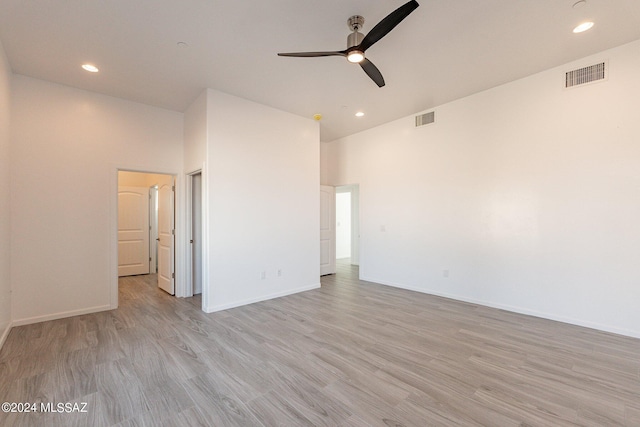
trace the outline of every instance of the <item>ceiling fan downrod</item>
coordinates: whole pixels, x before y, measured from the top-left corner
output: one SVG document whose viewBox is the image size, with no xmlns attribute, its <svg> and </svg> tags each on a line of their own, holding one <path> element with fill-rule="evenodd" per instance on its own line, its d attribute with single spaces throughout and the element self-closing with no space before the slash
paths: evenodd
<svg viewBox="0 0 640 427">
<path fill-rule="evenodd" d="M 365 21 L 363 17 L 358 15 L 354 15 L 349 18 L 347 22 L 350 29 L 351 29 L 352 33 L 348 35 L 347 44 L 347 48 L 351 48 L 360 44 L 364 38 L 364 34 L 363 34 L 358 31 L 362 28 Z"/>
</svg>

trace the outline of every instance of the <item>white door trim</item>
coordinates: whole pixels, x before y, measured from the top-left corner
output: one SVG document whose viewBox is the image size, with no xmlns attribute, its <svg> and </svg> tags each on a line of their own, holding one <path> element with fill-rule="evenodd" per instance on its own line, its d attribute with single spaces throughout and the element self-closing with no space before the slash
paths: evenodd
<svg viewBox="0 0 640 427">
<path fill-rule="evenodd" d="M 202 208 L 202 254 L 202 292 L 201 296 L 202 298 L 201 310 L 207 312 L 206 308 L 214 305 L 209 303 L 210 284 L 209 279 L 209 260 L 208 255 L 209 251 L 208 218 L 208 200 L 207 171 L 206 164 L 204 162 L 200 171 L 201 175 L 201 188 L 202 196 L 201 200 Z"/>
<path fill-rule="evenodd" d="M 205 311 L 209 289 L 208 284 L 208 264 L 207 260 L 208 246 L 207 223 L 206 219 L 207 211 L 206 170 L 204 162 L 202 168 L 186 173 L 184 182 L 185 186 L 185 227 L 186 233 L 184 253 L 184 264 L 185 268 L 184 275 L 185 279 L 181 291 L 181 296 L 188 297 L 193 296 L 193 280 L 191 267 L 193 260 L 190 241 L 190 235 L 192 228 L 192 179 L 194 175 L 201 174 L 201 198 L 202 210 L 201 215 L 202 221 L 201 240 L 202 250 L 201 254 L 202 260 L 202 306 L 202 310 Z"/>
<path fill-rule="evenodd" d="M 192 179 L 194 174 L 199 173 L 199 171 L 195 171 L 190 173 L 185 174 L 185 230 L 187 234 L 186 242 L 187 242 L 184 253 L 184 263 L 185 267 L 184 278 L 184 288 L 182 293 L 184 297 L 193 297 L 193 281 L 192 268 L 191 268 L 193 261 L 191 240 L 192 222 Z"/>
<path fill-rule="evenodd" d="M 202 179 L 202 170 L 196 170 L 186 174 L 185 187 L 186 185 L 185 196 L 186 201 L 185 206 L 186 209 L 185 222 L 187 234 L 187 246 L 185 252 L 185 264 L 186 268 L 185 275 L 184 297 L 189 297 L 193 296 L 193 276 L 192 272 L 193 258 L 193 254 L 191 241 L 193 237 L 192 235 L 193 225 L 193 176 L 200 174 Z"/>
</svg>

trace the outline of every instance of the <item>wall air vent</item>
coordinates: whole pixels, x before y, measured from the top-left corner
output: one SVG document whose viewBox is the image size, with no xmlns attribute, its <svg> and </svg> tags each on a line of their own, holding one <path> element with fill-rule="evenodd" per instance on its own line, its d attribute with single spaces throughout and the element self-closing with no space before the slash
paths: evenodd
<svg viewBox="0 0 640 427">
<path fill-rule="evenodd" d="M 602 62 L 597 64 L 566 72 L 565 81 L 565 88 L 569 88 L 589 83 L 605 80 L 607 71 L 606 62 Z"/>
<path fill-rule="evenodd" d="M 430 124 L 435 122 L 435 111 L 432 111 L 427 113 L 415 116 L 415 126 L 418 127 Z"/>
</svg>

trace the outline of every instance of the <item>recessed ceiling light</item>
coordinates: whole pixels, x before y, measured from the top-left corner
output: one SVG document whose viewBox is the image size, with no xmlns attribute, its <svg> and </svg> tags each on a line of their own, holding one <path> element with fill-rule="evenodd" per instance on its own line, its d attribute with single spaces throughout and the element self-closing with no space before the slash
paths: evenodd
<svg viewBox="0 0 640 427">
<path fill-rule="evenodd" d="M 99 70 L 96 66 L 89 64 L 83 64 L 82 67 L 85 70 L 93 73 L 97 73 Z"/>
<path fill-rule="evenodd" d="M 594 22 L 589 21 L 587 22 L 582 23 L 573 29 L 573 33 L 580 33 L 586 31 L 590 29 L 594 26 Z"/>
<path fill-rule="evenodd" d="M 360 112 L 355 113 L 355 116 L 358 117 L 363 117 L 365 115 L 364 112 L 358 111 Z"/>
</svg>

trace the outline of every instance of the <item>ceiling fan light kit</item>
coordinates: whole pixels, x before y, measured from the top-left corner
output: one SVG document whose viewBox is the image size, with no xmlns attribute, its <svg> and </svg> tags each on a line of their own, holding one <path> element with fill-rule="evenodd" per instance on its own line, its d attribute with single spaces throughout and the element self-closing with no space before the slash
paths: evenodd
<svg viewBox="0 0 640 427">
<path fill-rule="evenodd" d="M 365 58 L 363 52 L 356 50 L 352 50 L 354 51 L 349 52 L 347 56 L 347 60 L 352 63 L 358 63 L 362 62 Z"/>
<path fill-rule="evenodd" d="M 347 22 L 349 27 L 353 32 L 347 37 L 347 49 L 340 51 L 306 52 L 278 53 L 278 56 L 303 57 L 344 56 L 350 63 L 358 63 L 365 72 L 379 87 L 383 87 L 385 83 L 383 76 L 376 66 L 369 60 L 365 56 L 365 51 L 385 36 L 420 5 L 415 0 L 411 0 L 400 7 L 388 15 L 377 24 L 366 36 L 359 32 L 363 25 L 365 20 L 362 16 L 356 15 L 349 18 Z"/>
</svg>

